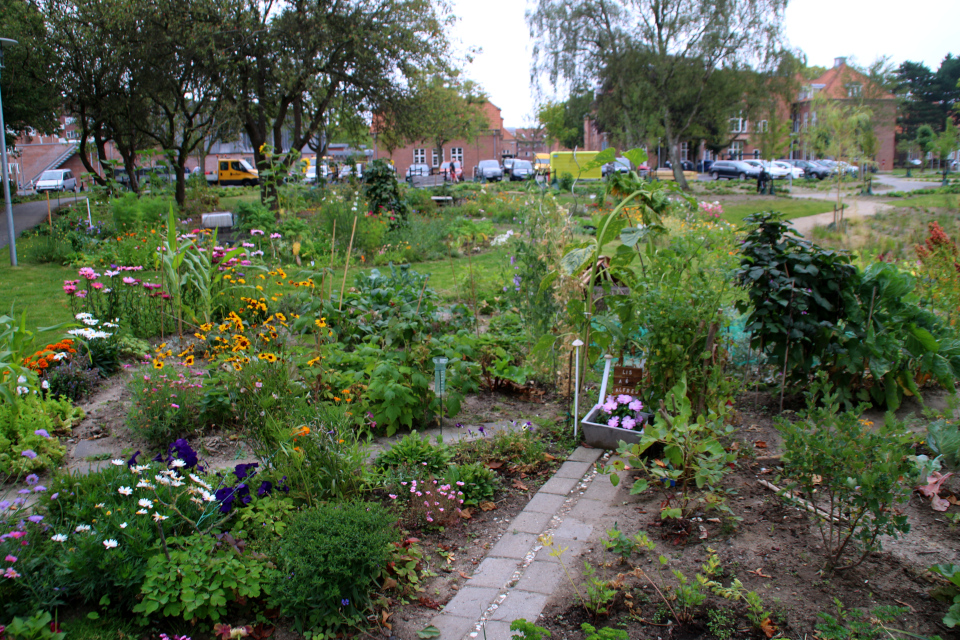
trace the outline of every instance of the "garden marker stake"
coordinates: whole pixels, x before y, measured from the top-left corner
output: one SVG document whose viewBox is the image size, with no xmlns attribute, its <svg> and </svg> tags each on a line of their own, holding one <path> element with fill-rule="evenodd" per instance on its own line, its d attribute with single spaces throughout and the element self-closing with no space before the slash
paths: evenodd
<svg viewBox="0 0 960 640">
<path fill-rule="evenodd" d="M 52 232 L 52 220 L 50 202 L 49 195 L 49 191 L 47 191 L 46 194 L 46 199 L 48 215 L 48 222 Z"/>
<path fill-rule="evenodd" d="M 331 251 L 330 268 L 332 269 L 334 261 L 335 250 L 336 230 L 336 218 L 333 222 L 333 228 L 331 244 Z"/>
<path fill-rule="evenodd" d="M 575 372 L 576 378 L 574 386 L 574 438 L 577 438 L 577 433 L 579 418 L 578 402 L 580 361 L 579 354 L 580 348 L 584 343 L 579 338 L 572 343 L 575 349 Z"/>
<path fill-rule="evenodd" d="M 352 251 L 352 247 L 357 221 L 357 216 L 355 215 L 350 241 L 344 269 L 344 274 L 340 294 L 340 300 L 338 308 L 338 311 L 342 310 L 342 306 L 347 275 L 347 271 L 349 267 L 349 263 Z"/>
</svg>

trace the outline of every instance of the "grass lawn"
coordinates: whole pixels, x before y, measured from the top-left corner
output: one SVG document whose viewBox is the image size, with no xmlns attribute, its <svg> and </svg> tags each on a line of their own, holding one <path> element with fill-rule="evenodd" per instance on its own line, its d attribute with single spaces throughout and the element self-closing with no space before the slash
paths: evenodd
<svg viewBox="0 0 960 640">
<path fill-rule="evenodd" d="M 9 254 L 4 250 L 0 259 L 0 315 L 9 315 L 12 307 L 15 317 L 26 311 L 28 326 L 35 327 L 52 325 L 73 320 L 67 297 L 62 290 L 63 280 L 76 278 L 76 269 L 55 265 L 31 265 L 22 263 L 16 268 L 10 267 Z"/>
<path fill-rule="evenodd" d="M 770 197 L 758 197 L 748 200 L 727 202 L 723 202 L 724 213 L 722 217 L 733 224 L 741 224 L 744 218 L 754 213 L 771 210 L 783 213 L 787 219 L 795 219 L 832 211 L 834 206 L 832 201 L 809 199 L 793 199 Z"/>
<path fill-rule="evenodd" d="M 939 209 L 944 209 L 956 211 L 960 208 L 960 194 L 927 194 L 907 198 L 891 200 L 891 204 L 898 207 L 907 207 Z"/>
</svg>

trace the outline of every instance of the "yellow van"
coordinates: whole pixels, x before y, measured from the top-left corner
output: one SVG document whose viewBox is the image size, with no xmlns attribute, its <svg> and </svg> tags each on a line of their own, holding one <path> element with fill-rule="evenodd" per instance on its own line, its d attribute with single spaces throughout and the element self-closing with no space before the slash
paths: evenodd
<svg viewBox="0 0 960 640">
<path fill-rule="evenodd" d="M 547 175 L 550 170 L 550 153 L 539 153 L 535 155 L 534 163 L 534 167 L 536 175 Z"/>
<path fill-rule="evenodd" d="M 216 170 L 206 173 L 206 178 L 209 183 L 224 186 L 238 185 L 243 186 L 259 185 L 259 172 L 245 160 L 241 158 L 218 158 Z"/>
<path fill-rule="evenodd" d="M 592 162 L 600 152 L 596 151 L 577 151 L 574 156 L 574 152 L 551 152 L 550 157 L 550 172 L 552 177 L 556 179 L 562 178 L 564 174 L 569 174 L 579 180 L 602 180 L 602 167 L 598 166 L 588 171 L 583 168 Z"/>
</svg>

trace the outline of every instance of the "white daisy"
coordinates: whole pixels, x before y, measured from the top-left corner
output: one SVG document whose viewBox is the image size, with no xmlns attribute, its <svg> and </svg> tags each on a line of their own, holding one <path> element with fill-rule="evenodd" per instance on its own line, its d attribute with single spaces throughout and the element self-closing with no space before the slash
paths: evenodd
<svg viewBox="0 0 960 640">
<path fill-rule="evenodd" d="M 118 493 L 125 496 L 130 496 L 133 492 L 133 491 L 130 487 L 122 486 L 118 489 Z"/>
<path fill-rule="evenodd" d="M 118 546 L 118 542 L 114 539 L 110 539 L 103 541 L 103 545 L 108 549 L 116 548 Z"/>
</svg>

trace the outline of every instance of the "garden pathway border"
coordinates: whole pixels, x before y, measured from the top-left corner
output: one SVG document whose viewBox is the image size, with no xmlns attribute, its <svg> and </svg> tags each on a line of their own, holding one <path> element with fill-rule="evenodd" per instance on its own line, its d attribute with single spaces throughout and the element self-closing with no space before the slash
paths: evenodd
<svg viewBox="0 0 960 640">
<path fill-rule="evenodd" d="M 597 464 L 606 452 L 581 446 L 572 453 L 548 482 L 544 484 L 523 510 L 513 520 L 467 582 L 430 623 L 440 631 L 439 640 L 511 640 L 510 623 L 519 617 L 535 623 L 552 595 L 566 578 L 564 566 L 575 571 L 576 559 L 585 549 L 595 532 L 594 525 L 616 498 L 618 489 L 605 475 L 597 481 Z M 553 548 L 543 547 L 541 536 L 553 536 Z M 565 547 L 562 565 L 551 552 Z"/>
</svg>

